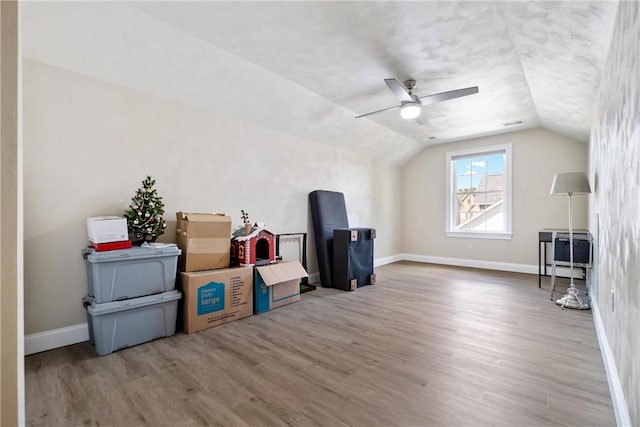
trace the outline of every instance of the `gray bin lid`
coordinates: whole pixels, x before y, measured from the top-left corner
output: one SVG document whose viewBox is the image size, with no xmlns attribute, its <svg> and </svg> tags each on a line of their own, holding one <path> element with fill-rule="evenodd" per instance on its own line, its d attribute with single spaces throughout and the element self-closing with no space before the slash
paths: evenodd
<svg viewBox="0 0 640 427">
<path fill-rule="evenodd" d="M 100 303 L 100 304 L 93 302 L 87 307 L 87 310 L 91 315 L 96 316 L 113 313 L 156 304 L 178 300 L 182 297 L 181 292 L 174 290 L 153 295 L 106 303 Z"/>
<path fill-rule="evenodd" d="M 92 248 L 83 249 L 83 255 L 86 260 L 93 263 L 104 262 L 111 262 L 119 260 L 140 259 L 167 256 L 177 256 L 181 254 L 181 250 L 174 244 L 158 244 L 147 247 L 135 247 L 127 249 L 121 249 L 99 252 Z"/>
</svg>

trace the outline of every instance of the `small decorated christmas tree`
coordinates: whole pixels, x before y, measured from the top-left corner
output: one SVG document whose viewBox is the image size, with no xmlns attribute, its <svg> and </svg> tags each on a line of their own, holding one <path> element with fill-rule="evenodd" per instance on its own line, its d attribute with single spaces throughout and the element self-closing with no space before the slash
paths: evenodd
<svg viewBox="0 0 640 427">
<path fill-rule="evenodd" d="M 154 187 L 156 181 L 148 175 L 142 182 L 142 187 L 137 189 L 131 200 L 129 209 L 125 210 L 124 214 L 127 219 L 129 237 L 135 245 L 139 245 L 145 242 L 154 242 L 159 236 L 163 234 L 167 224 L 164 220 L 164 204 L 161 197 L 157 195 L 156 189 Z"/>
</svg>

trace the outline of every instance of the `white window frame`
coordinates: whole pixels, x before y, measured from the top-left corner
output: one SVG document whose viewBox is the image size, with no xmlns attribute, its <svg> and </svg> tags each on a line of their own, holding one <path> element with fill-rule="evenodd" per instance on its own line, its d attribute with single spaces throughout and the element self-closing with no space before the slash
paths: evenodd
<svg viewBox="0 0 640 427">
<path fill-rule="evenodd" d="M 446 152 L 446 179 L 445 204 L 446 208 L 445 231 L 447 237 L 472 238 L 495 239 L 512 239 L 512 143 Z M 455 190 L 452 186 L 455 181 L 454 175 L 455 169 L 451 167 L 454 159 L 461 157 L 468 157 L 476 155 L 486 155 L 496 152 L 504 152 L 505 156 L 505 189 L 503 202 L 505 218 L 505 231 L 500 232 L 490 231 L 459 231 L 455 229 L 455 220 L 456 204 Z"/>
</svg>

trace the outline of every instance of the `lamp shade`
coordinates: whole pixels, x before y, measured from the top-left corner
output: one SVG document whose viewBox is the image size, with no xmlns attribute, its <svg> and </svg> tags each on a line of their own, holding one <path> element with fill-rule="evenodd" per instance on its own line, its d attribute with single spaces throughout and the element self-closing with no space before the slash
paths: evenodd
<svg viewBox="0 0 640 427">
<path fill-rule="evenodd" d="M 550 194 L 587 194 L 591 193 L 588 179 L 585 173 L 578 172 L 576 173 L 563 173 L 555 175 L 552 184 Z"/>
</svg>

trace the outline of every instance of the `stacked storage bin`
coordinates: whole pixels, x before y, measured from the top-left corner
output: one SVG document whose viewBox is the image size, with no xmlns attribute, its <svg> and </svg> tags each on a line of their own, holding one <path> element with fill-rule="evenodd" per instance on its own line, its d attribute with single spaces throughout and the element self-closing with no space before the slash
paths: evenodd
<svg viewBox="0 0 640 427">
<path fill-rule="evenodd" d="M 117 350 L 175 334 L 177 307 L 181 294 L 175 288 L 177 260 L 181 252 L 174 244 L 153 244 L 149 247 L 140 247 L 102 252 L 90 248 L 83 251 L 87 269 L 88 295 L 85 304 L 87 311 L 90 339 L 98 355 L 105 355 Z"/>
</svg>

